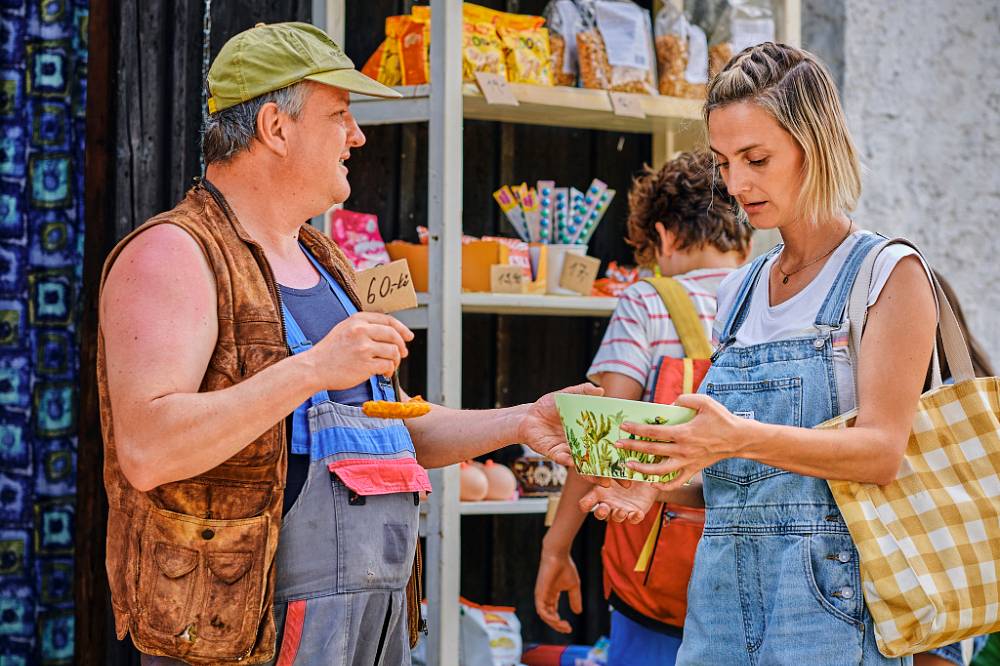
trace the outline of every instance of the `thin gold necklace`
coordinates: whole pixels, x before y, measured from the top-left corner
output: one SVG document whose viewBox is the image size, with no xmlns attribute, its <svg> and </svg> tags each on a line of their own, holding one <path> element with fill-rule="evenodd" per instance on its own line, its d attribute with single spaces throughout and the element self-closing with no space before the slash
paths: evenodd
<svg viewBox="0 0 1000 666">
<path fill-rule="evenodd" d="M 781 268 L 780 262 L 776 262 L 776 267 L 783 277 L 782 284 L 787 284 L 790 277 L 824 259 L 834 252 L 850 235 L 853 228 L 853 221 L 851 219 L 848 230 L 844 237 L 837 244 L 832 247 L 825 253 L 819 257 L 791 272 L 787 273 Z"/>
</svg>

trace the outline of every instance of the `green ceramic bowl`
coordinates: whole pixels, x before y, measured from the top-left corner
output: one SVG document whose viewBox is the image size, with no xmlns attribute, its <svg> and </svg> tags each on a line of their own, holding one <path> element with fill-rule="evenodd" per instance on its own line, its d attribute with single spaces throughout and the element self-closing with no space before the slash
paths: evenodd
<svg viewBox="0 0 1000 666">
<path fill-rule="evenodd" d="M 626 422 L 677 425 L 691 420 L 697 412 L 688 408 L 637 401 L 566 393 L 555 394 L 556 405 L 565 430 L 577 471 L 586 475 L 644 481 L 665 482 L 674 478 L 676 473 L 657 476 L 648 476 L 630 469 L 625 464 L 629 461 L 648 463 L 659 462 L 660 457 L 615 447 L 615 441 L 635 437 L 620 430 L 621 423 Z"/>
</svg>

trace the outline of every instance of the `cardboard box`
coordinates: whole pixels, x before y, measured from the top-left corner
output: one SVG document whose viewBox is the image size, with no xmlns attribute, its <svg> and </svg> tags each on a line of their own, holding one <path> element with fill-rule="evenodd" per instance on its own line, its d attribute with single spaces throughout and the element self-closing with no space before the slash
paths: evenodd
<svg viewBox="0 0 1000 666">
<path fill-rule="evenodd" d="M 497 241 L 473 241 L 462 246 L 462 291 L 490 292 L 490 269 L 491 265 L 508 263 L 509 249 Z M 407 259 L 415 289 L 419 292 L 428 292 L 428 246 L 400 241 L 387 242 L 387 250 L 392 260 Z M 538 257 L 534 279 L 527 286 L 526 293 L 544 294 L 546 288 L 547 246 L 540 244 L 532 244 L 532 255 Z"/>
</svg>

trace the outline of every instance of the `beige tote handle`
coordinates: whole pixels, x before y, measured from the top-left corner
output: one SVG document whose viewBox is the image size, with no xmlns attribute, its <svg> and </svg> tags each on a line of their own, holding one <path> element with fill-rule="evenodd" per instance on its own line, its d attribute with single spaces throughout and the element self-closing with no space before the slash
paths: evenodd
<svg viewBox="0 0 1000 666">
<path fill-rule="evenodd" d="M 898 244 L 906 245 L 914 250 L 922 257 L 919 249 L 909 240 L 902 238 L 896 238 L 882 242 L 870 251 L 862 264 L 851 292 L 848 305 L 848 316 L 851 327 L 850 343 L 853 360 L 853 370 L 856 392 L 858 396 L 858 369 L 862 334 L 867 316 L 868 301 L 875 261 L 880 253 L 889 245 Z M 944 349 L 944 354 L 956 383 L 974 378 L 974 370 L 969 350 L 951 305 L 935 275 L 931 272 L 931 277 L 938 301 L 939 315 L 939 329 Z M 941 376 L 940 365 L 937 355 L 937 345 L 935 340 L 934 352 L 932 360 L 932 384 L 934 388 L 941 385 Z"/>
</svg>

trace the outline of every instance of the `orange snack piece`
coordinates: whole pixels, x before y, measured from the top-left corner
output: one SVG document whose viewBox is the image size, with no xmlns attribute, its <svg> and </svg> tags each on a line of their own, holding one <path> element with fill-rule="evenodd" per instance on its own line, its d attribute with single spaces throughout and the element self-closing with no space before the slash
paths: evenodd
<svg viewBox="0 0 1000 666">
<path fill-rule="evenodd" d="M 406 402 L 378 401 L 367 401 L 363 403 L 362 410 L 365 415 L 373 418 L 396 419 L 402 419 L 415 418 L 429 413 L 431 409 L 431 404 L 424 401 L 419 395 Z"/>
</svg>

